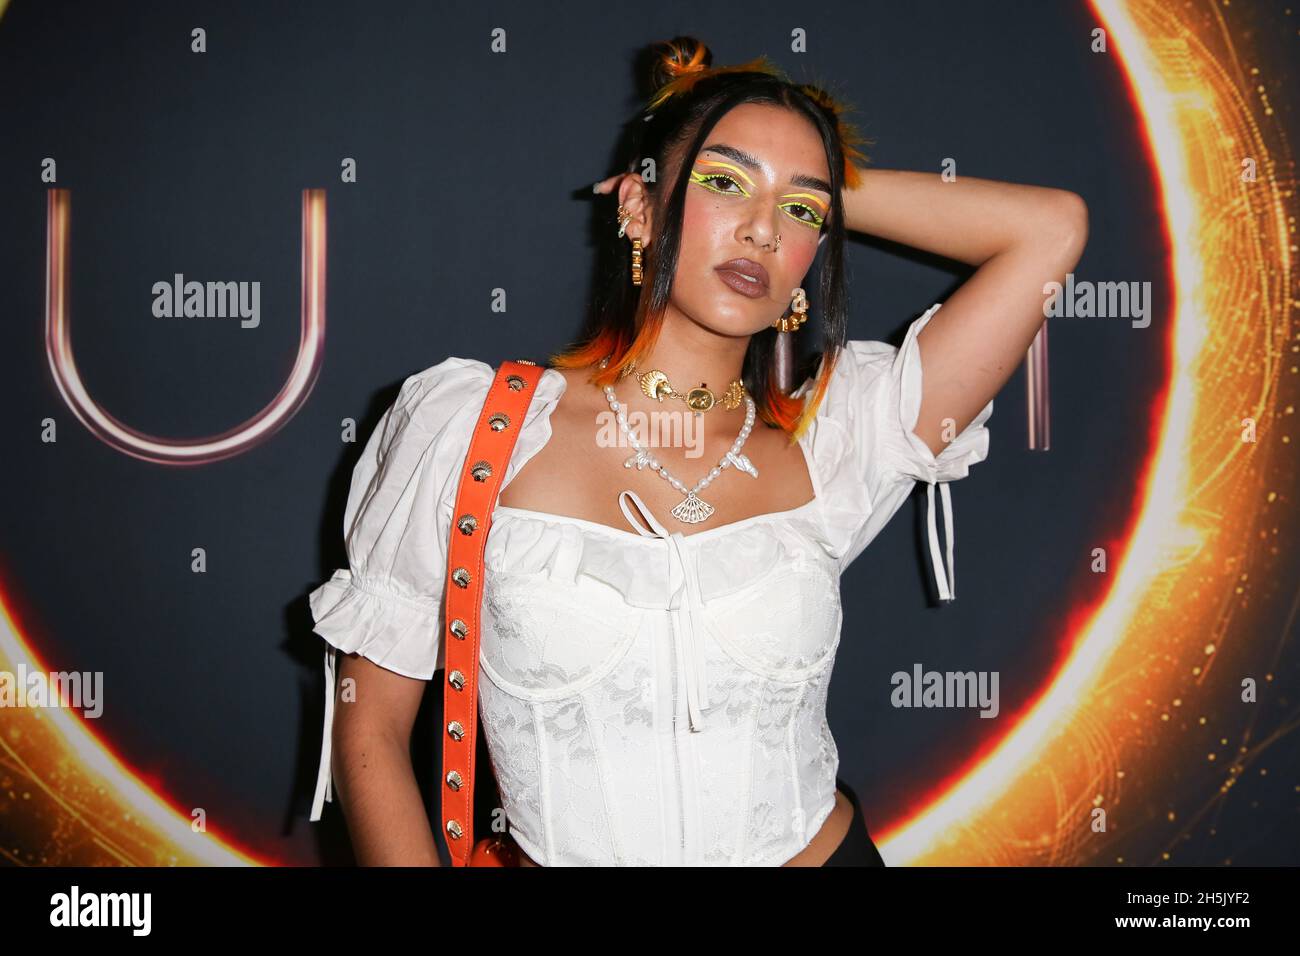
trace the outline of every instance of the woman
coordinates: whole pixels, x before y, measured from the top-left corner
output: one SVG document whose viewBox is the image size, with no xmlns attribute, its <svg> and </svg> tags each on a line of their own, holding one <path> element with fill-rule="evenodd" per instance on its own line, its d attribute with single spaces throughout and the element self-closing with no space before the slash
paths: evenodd
<svg viewBox="0 0 1300 956">
<path fill-rule="evenodd" d="M 524 865 L 882 865 L 852 791 L 838 779 L 838 753 L 825 719 L 825 700 L 841 626 L 839 576 L 899 509 L 918 480 L 928 483 L 931 553 L 940 597 L 952 598 L 951 507 L 946 484 L 986 457 L 993 397 L 1019 363 L 1043 320 L 1043 287 L 1075 266 L 1086 238 L 1086 209 L 1077 195 L 1054 189 L 859 168 L 856 136 L 825 92 L 789 82 L 764 60 L 715 70 L 698 41 L 682 38 L 655 47 L 654 98 L 630 126 L 628 171 L 594 187 L 617 197 L 610 283 L 581 342 L 545 368 L 520 429 L 486 544 L 479 688 L 481 717 L 509 828 Z M 345 517 L 349 564 L 310 596 L 331 687 L 313 821 L 337 782 L 360 864 L 439 865 L 435 843 L 409 761 L 409 734 L 427 682 L 442 665 L 445 564 L 458 480 L 494 367 L 454 356 L 407 379 L 356 466 Z M 847 339 L 841 251 L 846 228 L 871 233 L 979 267 L 957 291 L 913 322 L 901 347 Z M 790 393 L 791 339 L 804 318 L 812 342 Z M 939 484 L 949 525 L 946 571 L 935 530 L 934 486 Z M 672 441 L 653 443 L 642 421 L 680 429 Z M 334 650 L 346 652 L 335 721 Z"/>
</svg>

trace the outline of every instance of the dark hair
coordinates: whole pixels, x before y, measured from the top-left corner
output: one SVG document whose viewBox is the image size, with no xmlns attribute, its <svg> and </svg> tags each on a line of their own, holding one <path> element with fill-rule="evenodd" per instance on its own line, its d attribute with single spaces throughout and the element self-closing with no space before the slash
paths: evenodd
<svg viewBox="0 0 1300 956">
<path fill-rule="evenodd" d="M 795 360 L 793 385 L 801 384 L 821 362 L 820 373 L 809 398 L 794 399 L 775 382 L 773 362 L 778 332 L 773 326 L 753 334 L 743 363 L 742 380 L 755 401 L 757 416 L 773 427 L 784 428 L 795 441 L 817 410 L 846 337 L 846 303 L 842 266 L 844 230 L 841 193 L 847 173 L 856 183 L 856 170 L 845 156 L 863 156 L 852 145 L 863 141 L 840 121 L 836 103 L 819 87 L 793 83 L 763 56 L 735 67 L 710 69 L 712 57 L 706 45 L 689 36 L 653 44 L 643 52 L 652 94 L 650 109 L 637 113 L 624 127 L 620 152 L 628 157 L 624 171 L 641 173 L 655 212 L 653 242 L 645 249 L 642 286 L 630 282 L 631 243 L 609 230 L 598 268 L 596 295 L 579 343 L 550 357 L 554 366 L 581 369 L 609 356 L 608 368 L 596 372 L 590 380 L 601 387 L 615 381 L 623 367 L 649 353 L 658 335 L 676 272 L 684 207 L 693 157 L 699 152 L 712 129 L 729 110 L 743 103 L 765 103 L 783 107 L 807 118 L 822 138 L 830 171 L 831 206 L 822 228 L 828 230 L 809 271 L 820 276 L 820 283 L 808 292 L 810 322 L 804 329 L 820 328 L 820 347 Z M 676 174 L 666 194 L 659 189 L 659 172 L 676 167 Z M 650 162 L 653 174 L 648 180 L 641 167 Z"/>
</svg>

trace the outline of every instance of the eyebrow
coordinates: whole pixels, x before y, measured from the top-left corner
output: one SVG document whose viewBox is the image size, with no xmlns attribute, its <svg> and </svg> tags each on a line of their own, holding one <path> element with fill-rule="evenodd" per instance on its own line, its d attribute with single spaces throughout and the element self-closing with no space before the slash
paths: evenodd
<svg viewBox="0 0 1300 956">
<path fill-rule="evenodd" d="M 723 144 L 714 144 L 705 147 L 702 151 L 712 151 L 728 157 L 738 163 L 756 172 L 763 172 L 764 166 L 755 157 L 738 148 Z M 815 189 L 831 194 L 831 189 L 829 183 L 817 177 L 801 173 L 796 173 L 791 176 L 790 185 Z"/>
</svg>

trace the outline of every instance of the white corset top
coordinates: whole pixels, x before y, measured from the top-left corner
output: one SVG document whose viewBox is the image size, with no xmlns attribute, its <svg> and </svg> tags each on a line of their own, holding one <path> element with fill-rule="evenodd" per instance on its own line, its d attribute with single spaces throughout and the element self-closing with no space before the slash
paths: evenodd
<svg viewBox="0 0 1300 956">
<path fill-rule="evenodd" d="M 851 341 L 841 353 L 815 419 L 800 440 L 815 494 L 805 505 L 685 534 L 665 527 L 631 487 L 618 497 L 630 531 L 574 517 L 497 505 L 488 534 L 480 642 L 479 711 L 509 830 L 526 854 L 543 865 L 781 865 L 805 848 L 834 808 L 838 753 L 826 719 L 826 696 L 841 631 L 840 575 L 898 510 L 918 479 L 928 483 L 930 553 L 941 597 L 952 597 L 952 509 L 946 484 L 986 457 L 992 401 L 937 458 L 912 432 L 920 405 L 921 371 L 916 335 L 939 306 L 914 321 L 900 349 L 875 341 Z M 358 653 L 400 675 L 427 680 L 443 665 L 441 637 L 446 561 L 457 482 L 494 369 L 486 363 L 454 357 L 408 378 L 369 440 L 355 468 L 343 525 L 350 563 L 310 594 L 315 630 L 325 639 L 326 713 L 312 821 L 333 796 L 330 758 L 336 652 Z M 546 369 L 528 408 L 502 488 L 550 438 L 549 415 L 568 383 L 558 371 Z M 948 534 L 947 572 L 937 537 L 933 490 L 940 485 Z M 662 479 L 632 471 L 628 483 Z M 794 394 L 809 394 L 812 378 Z"/>
<path fill-rule="evenodd" d="M 668 543 L 671 566 L 668 603 L 666 609 L 670 611 L 673 634 L 672 645 L 676 651 L 676 662 L 680 676 L 677 686 L 683 689 L 690 729 L 697 732 L 703 729 L 702 711 L 708 699 L 704 653 L 703 634 L 696 630 L 707 626 L 707 607 L 701 597 L 701 586 L 695 564 L 688 559 L 688 549 L 685 536 L 680 532 L 670 532 L 662 526 L 635 492 L 624 490 L 618 499 L 624 514 L 638 533 L 645 537 L 658 538 Z M 627 505 L 630 499 L 650 524 L 652 530 L 646 531 L 629 511 Z"/>
</svg>

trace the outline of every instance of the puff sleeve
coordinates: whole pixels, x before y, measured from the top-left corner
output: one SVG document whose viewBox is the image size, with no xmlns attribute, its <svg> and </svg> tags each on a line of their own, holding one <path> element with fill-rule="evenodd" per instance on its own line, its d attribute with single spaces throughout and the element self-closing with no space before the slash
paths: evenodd
<svg viewBox="0 0 1300 956">
<path fill-rule="evenodd" d="M 316 633 L 325 639 L 326 698 L 321 758 L 310 820 L 320 820 L 324 802 L 333 800 L 331 750 L 337 652 L 356 653 L 389 670 L 408 677 L 427 680 L 445 664 L 441 637 L 447 549 L 458 480 L 473 429 L 495 372 L 486 363 L 452 357 L 405 380 L 396 399 L 371 434 L 353 471 L 343 524 L 348 563 L 308 596 Z"/>
<path fill-rule="evenodd" d="M 850 340 L 839 356 L 826 394 L 817 414 L 812 450 L 828 500 L 828 529 L 838 538 L 841 571 L 867 547 L 904 503 L 917 481 L 926 482 L 928 543 L 939 597 L 945 601 L 955 599 L 953 518 L 949 482 L 965 477 L 971 465 L 986 459 L 989 446 L 987 422 L 993 411 L 992 399 L 937 457 L 914 432 L 922 396 L 922 366 L 917 336 L 941 306 L 938 302 L 910 325 L 901 348 L 880 341 Z M 946 570 L 936 525 L 935 488 L 940 490 L 947 533 Z"/>
</svg>

